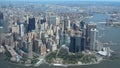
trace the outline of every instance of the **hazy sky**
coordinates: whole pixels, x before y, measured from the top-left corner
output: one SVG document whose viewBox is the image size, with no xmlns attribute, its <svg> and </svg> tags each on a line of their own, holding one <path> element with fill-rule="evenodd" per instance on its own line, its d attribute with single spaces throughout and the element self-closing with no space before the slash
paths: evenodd
<svg viewBox="0 0 120 68">
<path fill-rule="evenodd" d="M 119 1 L 120 3 L 120 0 L 1 0 L 4 1 Z"/>
</svg>

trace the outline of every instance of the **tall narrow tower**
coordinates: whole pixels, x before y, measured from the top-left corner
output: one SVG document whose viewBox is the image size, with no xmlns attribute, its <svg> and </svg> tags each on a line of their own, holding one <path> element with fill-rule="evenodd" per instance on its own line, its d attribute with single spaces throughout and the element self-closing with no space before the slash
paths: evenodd
<svg viewBox="0 0 120 68">
<path fill-rule="evenodd" d="M 21 23 L 20 26 L 20 34 L 22 38 L 24 35 L 24 24 Z"/>
<path fill-rule="evenodd" d="M 93 50 L 97 50 L 97 34 L 98 30 L 94 28 L 93 27 L 90 31 L 90 49 Z"/>
</svg>

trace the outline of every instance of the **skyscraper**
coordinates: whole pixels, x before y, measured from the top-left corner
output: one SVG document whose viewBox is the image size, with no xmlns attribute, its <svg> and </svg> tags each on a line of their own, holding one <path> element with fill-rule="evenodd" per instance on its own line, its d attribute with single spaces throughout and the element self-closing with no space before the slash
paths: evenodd
<svg viewBox="0 0 120 68">
<path fill-rule="evenodd" d="M 38 46 L 39 45 L 39 41 L 37 40 L 33 40 L 33 47 L 32 47 L 34 52 L 40 54 L 40 50 Z"/>
<path fill-rule="evenodd" d="M 90 42 L 91 44 L 90 39 L 90 33 L 92 28 L 97 28 L 96 24 L 94 23 L 90 23 L 86 25 L 86 48 L 89 49 L 90 49 Z"/>
<path fill-rule="evenodd" d="M 84 51 L 86 48 L 85 49 L 86 45 L 86 39 L 87 38 L 83 37 L 81 39 L 81 51 Z"/>
<path fill-rule="evenodd" d="M 97 50 L 97 34 L 98 30 L 94 28 L 92 28 L 90 32 L 90 49 L 93 50 Z"/>
<path fill-rule="evenodd" d="M 3 27 L 0 27 L 0 44 L 1 46 L 4 35 L 3 31 Z"/>
<path fill-rule="evenodd" d="M 35 30 L 35 18 L 29 18 L 29 22 L 27 32 L 32 32 L 30 31 Z"/>
<path fill-rule="evenodd" d="M 2 12 L 0 12 L 0 20 L 3 20 L 4 17 Z"/>
<path fill-rule="evenodd" d="M 70 41 L 69 51 L 73 53 L 81 52 L 81 32 L 79 31 L 75 31 L 74 35 L 71 36 Z"/>
<path fill-rule="evenodd" d="M 48 17 L 47 21 L 48 19 L 48 23 L 49 25 L 52 24 L 53 26 L 58 25 L 59 25 L 60 21 L 60 18 L 57 16 L 52 16 Z"/>
<path fill-rule="evenodd" d="M 2 23 L 3 18 L 3 14 L 4 13 L 0 12 L 0 27 L 3 26 L 3 21 Z"/>
<path fill-rule="evenodd" d="M 28 58 L 33 58 L 32 47 L 31 43 L 29 42 L 27 42 L 28 50 Z"/>
<path fill-rule="evenodd" d="M 68 16 L 66 16 L 66 18 L 65 16 L 63 20 L 64 26 L 64 30 L 70 30 L 71 26 L 70 24 L 70 20 Z"/>
<path fill-rule="evenodd" d="M 28 35 L 27 40 L 27 44 L 28 54 L 28 58 L 33 58 L 33 52 L 32 54 L 33 49 L 32 48 L 33 44 L 33 40 L 31 39 L 33 39 L 33 35 L 34 33 L 33 32 L 29 32 Z"/>
<path fill-rule="evenodd" d="M 80 23 L 80 28 L 83 29 L 84 29 L 85 23 L 86 22 L 82 21 Z"/>
<path fill-rule="evenodd" d="M 21 23 L 20 26 L 20 34 L 22 38 L 24 35 L 24 24 Z"/>
</svg>

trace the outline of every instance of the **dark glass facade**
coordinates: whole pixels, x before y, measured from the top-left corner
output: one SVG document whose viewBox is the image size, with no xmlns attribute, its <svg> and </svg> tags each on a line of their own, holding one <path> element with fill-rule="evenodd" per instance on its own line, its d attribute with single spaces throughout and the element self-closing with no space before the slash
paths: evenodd
<svg viewBox="0 0 120 68">
<path fill-rule="evenodd" d="M 30 32 L 33 30 L 35 30 L 35 18 L 29 18 L 29 22 L 27 31 Z"/>
<path fill-rule="evenodd" d="M 3 20 L 4 16 L 3 18 L 3 14 L 4 13 L 0 12 L 0 20 Z"/>
<path fill-rule="evenodd" d="M 81 37 L 79 36 L 74 36 L 70 38 L 70 44 L 69 51 L 73 53 L 81 52 Z"/>
<path fill-rule="evenodd" d="M 84 29 L 85 22 L 81 21 L 80 24 L 80 28 L 83 29 Z"/>
</svg>

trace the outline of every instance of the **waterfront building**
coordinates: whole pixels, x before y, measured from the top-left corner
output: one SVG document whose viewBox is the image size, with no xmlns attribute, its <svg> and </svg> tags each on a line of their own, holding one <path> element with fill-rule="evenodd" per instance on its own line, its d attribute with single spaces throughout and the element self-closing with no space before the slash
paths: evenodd
<svg viewBox="0 0 120 68">
<path fill-rule="evenodd" d="M 97 28 L 96 23 L 88 23 L 86 26 L 86 48 L 89 49 L 90 49 L 90 42 L 91 44 L 90 39 L 90 33 L 92 28 Z"/>
<path fill-rule="evenodd" d="M 96 49 L 97 51 L 101 51 L 103 47 L 103 43 L 97 40 L 97 48 Z"/>
<path fill-rule="evenodd" d="M 90 31 L 90 50 L 94 50 L 92 51 L 97 50 L 97 34 L 98 30 L 94 28 L 93 27 Z"/>
<path fill-rule="evenodd" d="M 81 38 L 82 34 L 81 32 L 77 30 L 77 31 L 74 32 L 74 34 L 71 34 L 70 42 L 69 51 L 73 53 L 81 52 L 81 40 L 82 36 Z"/>
</svg>

